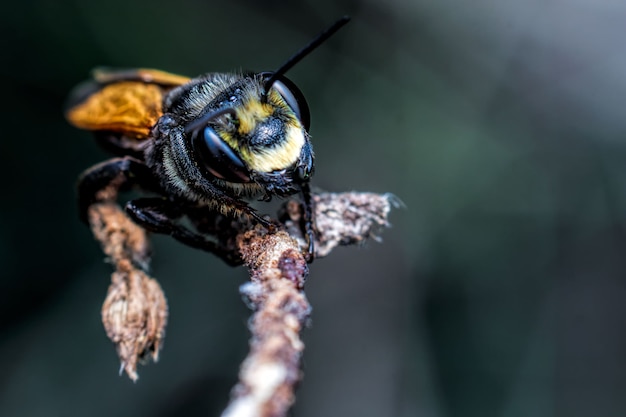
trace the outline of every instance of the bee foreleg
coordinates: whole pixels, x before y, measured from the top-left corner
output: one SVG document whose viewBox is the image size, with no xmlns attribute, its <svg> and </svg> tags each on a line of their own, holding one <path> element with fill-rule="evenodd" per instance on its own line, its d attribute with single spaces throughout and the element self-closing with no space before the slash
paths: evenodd
<svg viewBox="0 0 626 417">
<path fill-rule="evenodd" d="M 303 182 L 301 185 L 301 191 L 303 199 L 303 204 L 302 229 L 305 234 L 308 245 L 307 252 L 305 255 L 307 262 L 311 263 L 315 257 L 315 243 L 316 233 L 315 229 L 313 200 L 308 182 Z"/>
</svg>

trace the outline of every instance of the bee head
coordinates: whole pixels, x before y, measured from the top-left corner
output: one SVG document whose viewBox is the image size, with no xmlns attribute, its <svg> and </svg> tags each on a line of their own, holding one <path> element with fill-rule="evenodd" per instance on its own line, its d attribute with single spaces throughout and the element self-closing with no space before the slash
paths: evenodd
<svg viewBox="0 0 626 417">
<path fill-rule="evenodd" d="M 270 91 L 265 91 L 266 81 L 275 73 L 260 73 L 246 76 L 216 97 L 209 108 L 214 108 L 188 125 L 185 130 L 189 136 L 197 160 L 209 175 L 228 182 L 245 183 L 256 181 L 266 175 L 282 175 L 296 182 L 307 179 L 312 170 L 312 158 L 308 156 L 310 149 L 308 131 L 310 120 L 308 106 L 301 91 L 291 81 L 284 77 L 274 80 Z"/>
<path fill-rule="evenodd" d="M 237 82 L 227 87 L 216 96 L 203 114 L 186 126 L 185 131 L 190 138 L 196 157 L 209 175 L 230 183 L 257 183 L 269 193 L 287 195 L 297 191 L 310 177 L 313 171 L 313 154 L 308 135 L 310 120 L 309 108 L 299 88 L 283 75 L 292 67 L 349 21 L 345 16 L 318 36 L 275 71 L 244 76 Z M 293 183 L 301 186 L 294 187 Z"/>
</svg>

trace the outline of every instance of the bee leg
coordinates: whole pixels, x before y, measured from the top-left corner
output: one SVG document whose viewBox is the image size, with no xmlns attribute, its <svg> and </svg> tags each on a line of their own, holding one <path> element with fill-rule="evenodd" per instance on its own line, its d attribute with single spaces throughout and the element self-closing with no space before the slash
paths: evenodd
<svg viewBox="0 0 626 417">
<path fill-rule="evenodd" d="M 234 248 L 229 248 L 217 241 L 209 240 L 203 235 L 193 231 L 182 225 L 175 222 L 184 215 L 177 204 L 164 198 L 155 197 L 153 198 L 141 198 L 129 201 L 125 208 L 127 213 L 132 220 L 150 232 L 169 235 L 180 242 L 188 246 L 210 252 L 218 256 L 228 264 L 233 266 L 240 265 L 242 261 Z"/>
<path fill-rule="evenodd" d="M 274 233 L 279 227 L 276 223 L 263 217 L 257 213 L 254 209 L 250 209 L 245 212 L 249 216 L 255 221 L 265 228 L 271 233 Z"/>
<path fill-rule="evenodd" d="M 305 182 L 301 184 L 301 191 L 303 198 L 303 230 L 306 235 L 308 246 L 307 252 L 304 256 L 309 264 L 315 259 L 315 234 L 313 214 L 313 203 L 310 188 L 308 183 Z"/>
<path fill-rule="evenodd" d="M 87 215 L 89 206 L 99 202 L 116 201 L 119 192 L 130 189 L 133 185 L 137 185 L 146 190 L 159 192 L 160 188 L 148 167 L 139 160 L 128 156 L 120 158 L 114 158 L 96 165 L 90 168 L 83 173 L 79 179 L 78 188 L 78 196 L 79 214 L 82 221 L 88 223 Z"/>
</svg>

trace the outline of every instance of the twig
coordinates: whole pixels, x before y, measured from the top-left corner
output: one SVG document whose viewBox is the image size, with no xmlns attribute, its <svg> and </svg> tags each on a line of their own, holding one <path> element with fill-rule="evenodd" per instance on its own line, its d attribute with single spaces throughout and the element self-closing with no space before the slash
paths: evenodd
<svg viewBox="0 0 626 417">
<path fill-rule="evenodd" d="M 233 389 L 231 402 L 221 417 L 284 416 L 295 400 L 294 389 L 301 376 L 300 359 L 304 346 L 299 334 L 312 311 L 304 293 L 304 284 L 309 271 L 301 251 L 307 246 L 299 226 L 301 218 L 301 206 L 293 201 L 287 203 L 283 220 L 290 234 L 283 232 L 269 235 L 259 228 L 241 234 L 238 243 L 240 252 L 250 271 L 251 281 L 241 287 L 240 291 L 249 305 L 255 312 L 248 326 L 252 334 L 249 354 L 242 364 L 239 383 Z M 317 235 L 316 246 L 316 257 L 326 256 L 335 246 L 362 243 L 368 238 L 378 239 L 379 229 L 389 226 L 387 218 L 391 208 L 401 204 L 397 198 L 390 194 L 381 195 L 369 193 L 326 193 L 314 195 Z"/>
<path fill-rule="evenodd" d="M 222 415 L 226 417 L 255 416 L 283 416 L 295 400 L 294 388 L 300 377 L 300 359 L 304 346 L 299 334 L 310 312 L 310 306 L 303 291 L 304 280 L 308 273 L 307 264 L 299 249 L 296 241 L 283 231 L 268 235 L 258 228 L 240 235 L 238 242 L 245 264 L 249 267 L 251 281 L 240 289 L 248 304 L 255 312 L 250 322 L 252 337 L 250 343 L 250 353 L 242 365 L 239 384 L 234 388 L 232 401 Z"/>
<path fill-rule="evenodd" d="M 303 291 L 308 272 L 308 266 L 302 254 L 307 245 L 301 231 L 302 212 L 299 203 L 291 201 L 284 205 L 280 219 L 285 229 L 270 234 L 260 226 L 252 227 L 245 223 L 232 223 L 236 230 L 236 251 L 250 271 L 250 282 L 240 287 L 240 292 L 254 313 L 249 324 L 251 334 L 250 351 L 241 368 L 239 382 L 232 391 L 231 401 L 222 417 L 284 416 L 295 401 L 294 390 L 301 377 L 300 360 L 304 347 L 299 335 L 312 310 Z M 108 296 L 103 307 L 103 321 L 109 337 L 114 341 L 124 369 L 133 380 L 137 379 L 136 364 L 139 358 L 149 354 L 156 360 L 163 336 L 167 313 L 165 298 L 158 284 L 145 273 L 148 262 L 148 245 L 144 231 L 131 222 L 115 204 L 98 204 L 90 208 L 90 222 L 96 238 L 100 241 L 115 267 Z M 316 257 L 326 256 L 338 245 L 360 244 L 371 238 L 377 239 L 381 229 L 390 225 L 387 219 L 391 208 L 402 204 L 392 194 L 352 193 L 325 193 L 313 195 L 316 232 Z M 232 245 L 230 234 L 226 233 L 223 244 L 226 248 Z"/>
</svg>

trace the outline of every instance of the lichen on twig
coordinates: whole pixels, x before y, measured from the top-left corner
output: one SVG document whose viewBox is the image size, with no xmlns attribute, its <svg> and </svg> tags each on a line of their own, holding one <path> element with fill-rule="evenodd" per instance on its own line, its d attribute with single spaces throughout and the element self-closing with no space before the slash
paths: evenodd
<svg viewBox="0 0 626 417">
<path fill-rule="evenodd" d="M 234 222 L 237 252 L 250 271 L 250 282 L 241 286 L 240 292 L 254 313 L 249 323 L 251 334 L 249 354 L 242 364 L 239 381 L 233 390 L 231 401 L 223 414 L 224 417 L 264 416 L 284 416 L 295 400 L 294 389 L 301 377 L 300 360 L 304 347 L 299 335 L 309 317 L 311 307 L 306 298 L 304 287 L 309 270 L 302 253 L 307 246 L 302 233 L 302 208 L 296 201 L 290 201 L 284 204 L 280 218 L 283 228 L 271 233 L 259 226 Z M 145 273 L 149 257 L 148 242 L 144 231 L 129 220 L 115 204 L 97 204 L 90 209 L 90 222 L 92 229 L 115 267 L 109 292 L 103 308 L 103 320 L 107 334 L 116 345 L 124 370 L 134 381 L 137 377 L 136 366 L 139 359 L 147 355 L 156 360 L 162 342 L 167 315 L 167 306 L 161 287 Z M 381 229 L 388 226 L 388 215 L 392 207 L 401 204 L 392 194 L 349 193 L 320 193 L 313 196 L 316 231 L 315 252 L 316 258 L 326 256 L 338 245 L 360 244 L 370 238 L 377 239 Z"/>
</svg>

